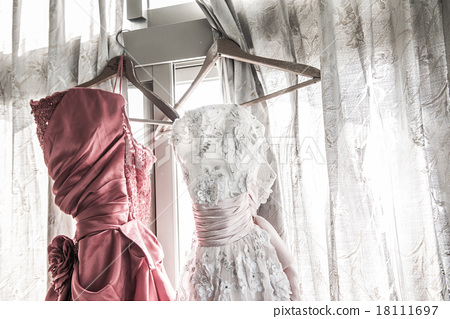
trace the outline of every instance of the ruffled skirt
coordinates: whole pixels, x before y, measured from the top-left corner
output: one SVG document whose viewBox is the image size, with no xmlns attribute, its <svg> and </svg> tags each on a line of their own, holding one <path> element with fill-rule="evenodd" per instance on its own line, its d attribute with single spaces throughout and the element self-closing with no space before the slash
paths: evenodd
<svg viewBox="0 0 450 319">
<path fill-rule="evenodd" d="M 270 242 L 270 236 L 266 231 L 255 225 L 253 229 L 244 237 L 227 245 L 212 247 L 198 246 L 197 241 L 193 240 L 192 249 L 182 270 L 176 299 L 181 301 L 186 300 L 218 301 L 257 300 L 264 300 L 285 301 L 290 300 L 290 284 L 283 270 L 274 248 Z"/>
</svg>

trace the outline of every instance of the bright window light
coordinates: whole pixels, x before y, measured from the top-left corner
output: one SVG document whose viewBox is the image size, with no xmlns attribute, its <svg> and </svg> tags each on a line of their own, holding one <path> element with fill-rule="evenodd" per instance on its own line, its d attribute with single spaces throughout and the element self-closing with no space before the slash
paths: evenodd
<svg viewBox="0 0 450 319">
<path fill-rule="evenodd" d="M 180 268 L 184 263 L 186 255 L 190 251 L 191 245 L 191 240 L 195 229 L 192 208 L 192 202 L 185 183 L 183 180 L 183 174 L 177 163 L 177 182 L 178 200 L 179 236 Z M 181 117 L 187 111 L 206 105 L 223 103 L 219 78 L 214 76 L 205 80 L 197 87 L 189 98 L 179 111 Z M 175 94 L 176 100 L 180 99 L 181 97 L 189 87 L 194 77 L 198 72 L 199 68 L 193 67 L 191 68 L 185 68 L 177 69 L 175 73 L 176 77 Z M 191 69 L 192 72 L 191 81 L 185 81 L 186 75 Z M 214 69 L 211 73 L 214 73 Z"/>
<path fill-rule="evenodd" d="M 128 108 L 128 114 L 127 114 L 129 118 L 133 118 L 144 119 L 144 111 L 143 96 L 142 92 L 138 89 L 134 87 L 128 86 L 128 96 L 127 98 L 129 107 Z M 139 122 L 130 122 L 130 124 L 134 139 L 139 143 L 145 145 L 149 146 L 149 141 L 145 141 L 146 131 L 146 124 Z"/>
<path fill-rule="evenodd" d="M 49 28 L 48 20 L 49 12 L 49 5 L 48 0 L 36 1 L 27 0 L 22 2 L 20 20 L 20 21 L 25 22 L 20 24 L 19 55 L 22 55 L 30 51 L 46 47 L 48 46 Z M 35 23 L 36 17 L 40 17 L 39 23 Z M 7 28 L 6 30 L 11 30 Z"/>
</svg>

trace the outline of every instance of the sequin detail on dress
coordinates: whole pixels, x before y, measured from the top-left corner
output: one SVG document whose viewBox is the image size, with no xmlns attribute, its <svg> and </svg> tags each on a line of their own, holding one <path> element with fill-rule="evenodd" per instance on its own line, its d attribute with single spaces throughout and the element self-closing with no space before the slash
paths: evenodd
<svg viewBox="0 0 450 319">
<path fill-rule="evenodd" d="M 37 136 L 41 147 L 43 150 L 44 140 L 44 135 L 51 117 L 57 106 L 67 92 L 66 90 L 61 92 L 57 92 L 54 94 L 38 101 L 30 101 L 30 105 L 32 110 L 37 127 Z"/>
<path fill-rule="evenodd" d="M 145 224 L 147 224 L 149 216 L 151 201 L 151 181 L 149 177 L 151 168 L 156 159 L 152 152 L 147 148 L 136 142 L 132 135 L 129 122 L 123 109 L 123 126 L 125 134 L 125 144 L 126 148 L 125 153 L 125 175 L 127 183 L 127 190 L 129 198 L 130 212 L 131 218 L 139 219 Z"/>
</svg>

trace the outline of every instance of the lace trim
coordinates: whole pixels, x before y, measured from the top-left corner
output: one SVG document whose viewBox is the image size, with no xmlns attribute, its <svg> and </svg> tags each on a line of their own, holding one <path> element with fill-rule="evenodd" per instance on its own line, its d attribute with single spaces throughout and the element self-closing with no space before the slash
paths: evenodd
<svg viewBox="0 0 450 319">
<path fill-rule="evenodd" d="M 63 91 L 61 92 L 57 92 L 50 96 L 43 98 L 38 101 L 30 100 L 30 105 L 34 116 L 35 122 L 37 126 L 36 132 L 41 148 L 44 149 L 44 136 L 50 120 L 57 106 L 68 91 Z"/>
<path fill-rule="evenodd" d="M 124 108 L 122 112 L 123 118 L 123 127 L 125 135 L 125 143 L 126 147 L 125 154 L 125 175 L 129 200 L 130 218 L 140 220 L 146 225 L 148 221 L 151 202 L 151 181 L 149 176 L 151 168 L 156 159 L 152 152 L 148 149 L 141 145 L 133 138 L 128 120 Z"/>
</svg>

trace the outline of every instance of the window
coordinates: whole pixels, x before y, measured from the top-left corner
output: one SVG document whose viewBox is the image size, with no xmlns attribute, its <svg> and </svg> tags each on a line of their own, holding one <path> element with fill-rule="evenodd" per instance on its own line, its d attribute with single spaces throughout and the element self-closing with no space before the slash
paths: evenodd
<svg viewBox="0 0 450 319">
<path fill-rule="evenodd" d="M 158 96 L 172 105 L 181 97 L 197 75 L 203 63 L 203 57 L 213 42 L 210 26 L 201 9 L 193 0 L 149 0 L 146 5 L 149 9 L 146 26 L 138 24 L 143 29 L 123 33 L 125 46 L 130 54 L 139 64 L 135 71 L 140 81 L 150 83 L 152 89 Z M 169 134 L 158 134 L 153 136 L 153 125 L 139 124 L 132 125 L 133 134 L 139 136 L 146 145 L 150 145 L 157 159 L 153 171 L 152 218 L 153 224 L 149 225 L 163 247 L 165 269 L 173 285 L 177 286 L 179 273 L 185 259 L 185 253 L 190 250 L 194 228 L 193 215 L 191 208 L 191 201 L 172 150 L 168 142 Z M 217 71 L 214 67 L 186 102 L 178 111 L 182 117 L 185 111 L 205 105 L 222 102 L 221 89 Z M 136 108 L 134 104 L 130 110 L 129 117 L 156 119 L 162 120 L 164 116 L 158 108 L 153 109 L 154 114 L 134 113 Z M 168 49 L 168 44 L 178 43 L 176 47 L 182 46 L 183 50 L 175 49 Z M 141 103 L 142 93 L 136 91 L 136 97 Z M 134 101 L 130 90 L 130 105 L 138 102 Z M 161 47 L 168 51 L 161 55 Z M 145 111 L 151 107 L 144 107 Z"/>
<path fill-rule="evenodd" d="M 167 142 L 167 134 L 155 139 L 153 132 L 154 126 L 132 121 L 132 119 L 152 119 L 159 112 L 156 108 L 153 113 L 150 103 L 138 89 L 130 85 L 127 94 L 128 105 L 127 112 L 134 138 L 140 143 L 149 147 L 154 150 L 157 160 L 153 167 L 152 176 L 153 185 L 152 192 L 152 203 L 149 226 L 151 230 L 155 233 L 163 247 L 165 258 L 165 267 L 172 284 L 176 287 L 180 270 L 184 263 L 186 255 L 190 250 L 193 234 L 195 229 L 190 197 L 182 177 L 181 171 L 170 147 Z M 141 82 L 149 88 L 154 90 L 159 96 L 167 101 L 171 100 L 170 96 L 174 96 L 175 101 L 179 100 L 184 93 L 189 87 L 203 64 L 203 59 L 188 62 L 172 63 L 150 67 L 145 67 L 139 78 L 152 77 L 154 81 Z M 181 117 L 187 111 L 205 105 L 222 103 L 221 89 L 217 71 L 214 67 L 205 79 L 200 83 L 186 102 L 178 111 Z"/>
<path fill-rule="evenodd" d="M 181 170 L 176 164 L 177 175 L 177 183 L 178 235 L 179 259 L 181 268 L 186 255 L 190 250 L 192 236 L 195 228 L 194 225 L 193 214 L 191 208 L 191 199 L 184 182 Z M 222 98 L 220 84 L 216 68 L 214 68 L 208 75 L 206 79 L 201 82 L 193 93 L 179 111 L 181 116 L 187 111 L 205 105 L 222 103 Z M 175 66 L 175 99 L 179 100 L 191 84 L 193 80 L 200 70 L 203 60 L 189 63 L 180 63 Z"/>
</svg>

